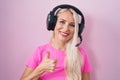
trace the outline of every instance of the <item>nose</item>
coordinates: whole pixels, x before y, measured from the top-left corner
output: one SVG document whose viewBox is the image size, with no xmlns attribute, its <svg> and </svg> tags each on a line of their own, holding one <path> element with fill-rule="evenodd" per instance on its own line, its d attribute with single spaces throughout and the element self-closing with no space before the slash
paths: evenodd
<svg viewBox="0 0 120 80">
<path fill-rule="evenodd" d="M 64 31 L 68 31 L 69 29 L 69 25 L 67 24 L 63 26 Z"/>
</svg>

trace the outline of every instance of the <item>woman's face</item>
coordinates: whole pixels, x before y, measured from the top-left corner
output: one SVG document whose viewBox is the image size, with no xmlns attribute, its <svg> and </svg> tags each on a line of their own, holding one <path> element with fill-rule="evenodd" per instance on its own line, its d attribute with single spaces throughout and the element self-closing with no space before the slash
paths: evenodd
<svg viewBox="0 0 120 80">
<path fill-rule="evenodd" d="M 54 35 L 55 39 L 59 40 L 63 42 L 67 42 L 73 37 L 75 28 L 75 24 L 72 12 L 71 12 L 68 10 L 65 11 L 60 13 L 59 14 L 58 12 L 56 25 L 54 31 Z"/>
</svg>

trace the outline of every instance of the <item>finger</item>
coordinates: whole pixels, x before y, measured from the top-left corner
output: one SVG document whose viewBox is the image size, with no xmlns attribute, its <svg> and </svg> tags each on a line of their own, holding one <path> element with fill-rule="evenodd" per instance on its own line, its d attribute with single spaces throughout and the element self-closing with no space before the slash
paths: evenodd
<svg viewBox="0 0 120 80">
<path fill-rule="evenodd" d="M 54 67 L 56 66 L 56 64 L 52 64 L 49 66 Z"/>
<path fill-rule="evenodd" d="M 52 59 L 50 59 L 50 64 L 56 64 L 58 62 L 56 60 Z"/>
<path fill-rule="evenodd" d="M 51 68 L 49 71 L 52 72 L 56 70 L 54 69 L 56 68 L 52 67 Z"/>
<path fill-rule="evenodd" d="M 53 72 L 53 70 L 49 70 L 49 72 Z"/>
<path fill-rule="evenodd" d="M 45 55 L 45 59 L 49 59 L 50 57 L 50 52 L 47 51 Z"/>
<path fill-rule="evenodd" d="M 57 62 L 56 58 L 55 60 L 54 58 L 53 63 L 55 63 L 56 65 Z"/>
</svg>

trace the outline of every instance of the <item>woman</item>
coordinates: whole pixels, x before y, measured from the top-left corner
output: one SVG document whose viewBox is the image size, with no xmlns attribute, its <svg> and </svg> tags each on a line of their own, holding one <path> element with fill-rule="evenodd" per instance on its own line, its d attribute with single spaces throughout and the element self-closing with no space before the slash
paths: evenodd
<svg viewBox="0 0 120 80">
<path fill-rule="evenodd" d="M 78 42 L 78 35 L 82 41 L 81 35 L 80 28 L 84 26 L 79 24 L 79 14 L 82 18 L 80 23 L 84 24 L 84 18 L 82 14 L 82 13 L 77 14 L 79 10 L 75 7 L 70 5 L 59 5 L 53 9 L 48 16 L 47 20 L 47 24 L 48 30 L 52 30 L 53 32 L 53 37 L 52 35 L 51 40 L 49 43 L 38 47 L 33 54 L 28 60 L 26 63 L 26 68 L 24 72 L 21 77 L 21 80 L 90 80 L 90 74 L 91 68 L 88 59 L 88 57 L 84 49 L 77 44 Z"/>
</svg>

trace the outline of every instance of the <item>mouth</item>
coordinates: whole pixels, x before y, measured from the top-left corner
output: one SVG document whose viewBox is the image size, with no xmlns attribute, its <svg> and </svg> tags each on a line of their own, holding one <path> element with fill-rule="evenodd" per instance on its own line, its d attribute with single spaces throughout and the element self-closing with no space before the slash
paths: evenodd
<svg viewBox="0 0 120 80">
<path fill-rule="evenodd" d="M 63 37 L 67 37 L 69 35 L 68 32 L 66 32 L 60 31 L 60 33 Z"/>
</svg>

